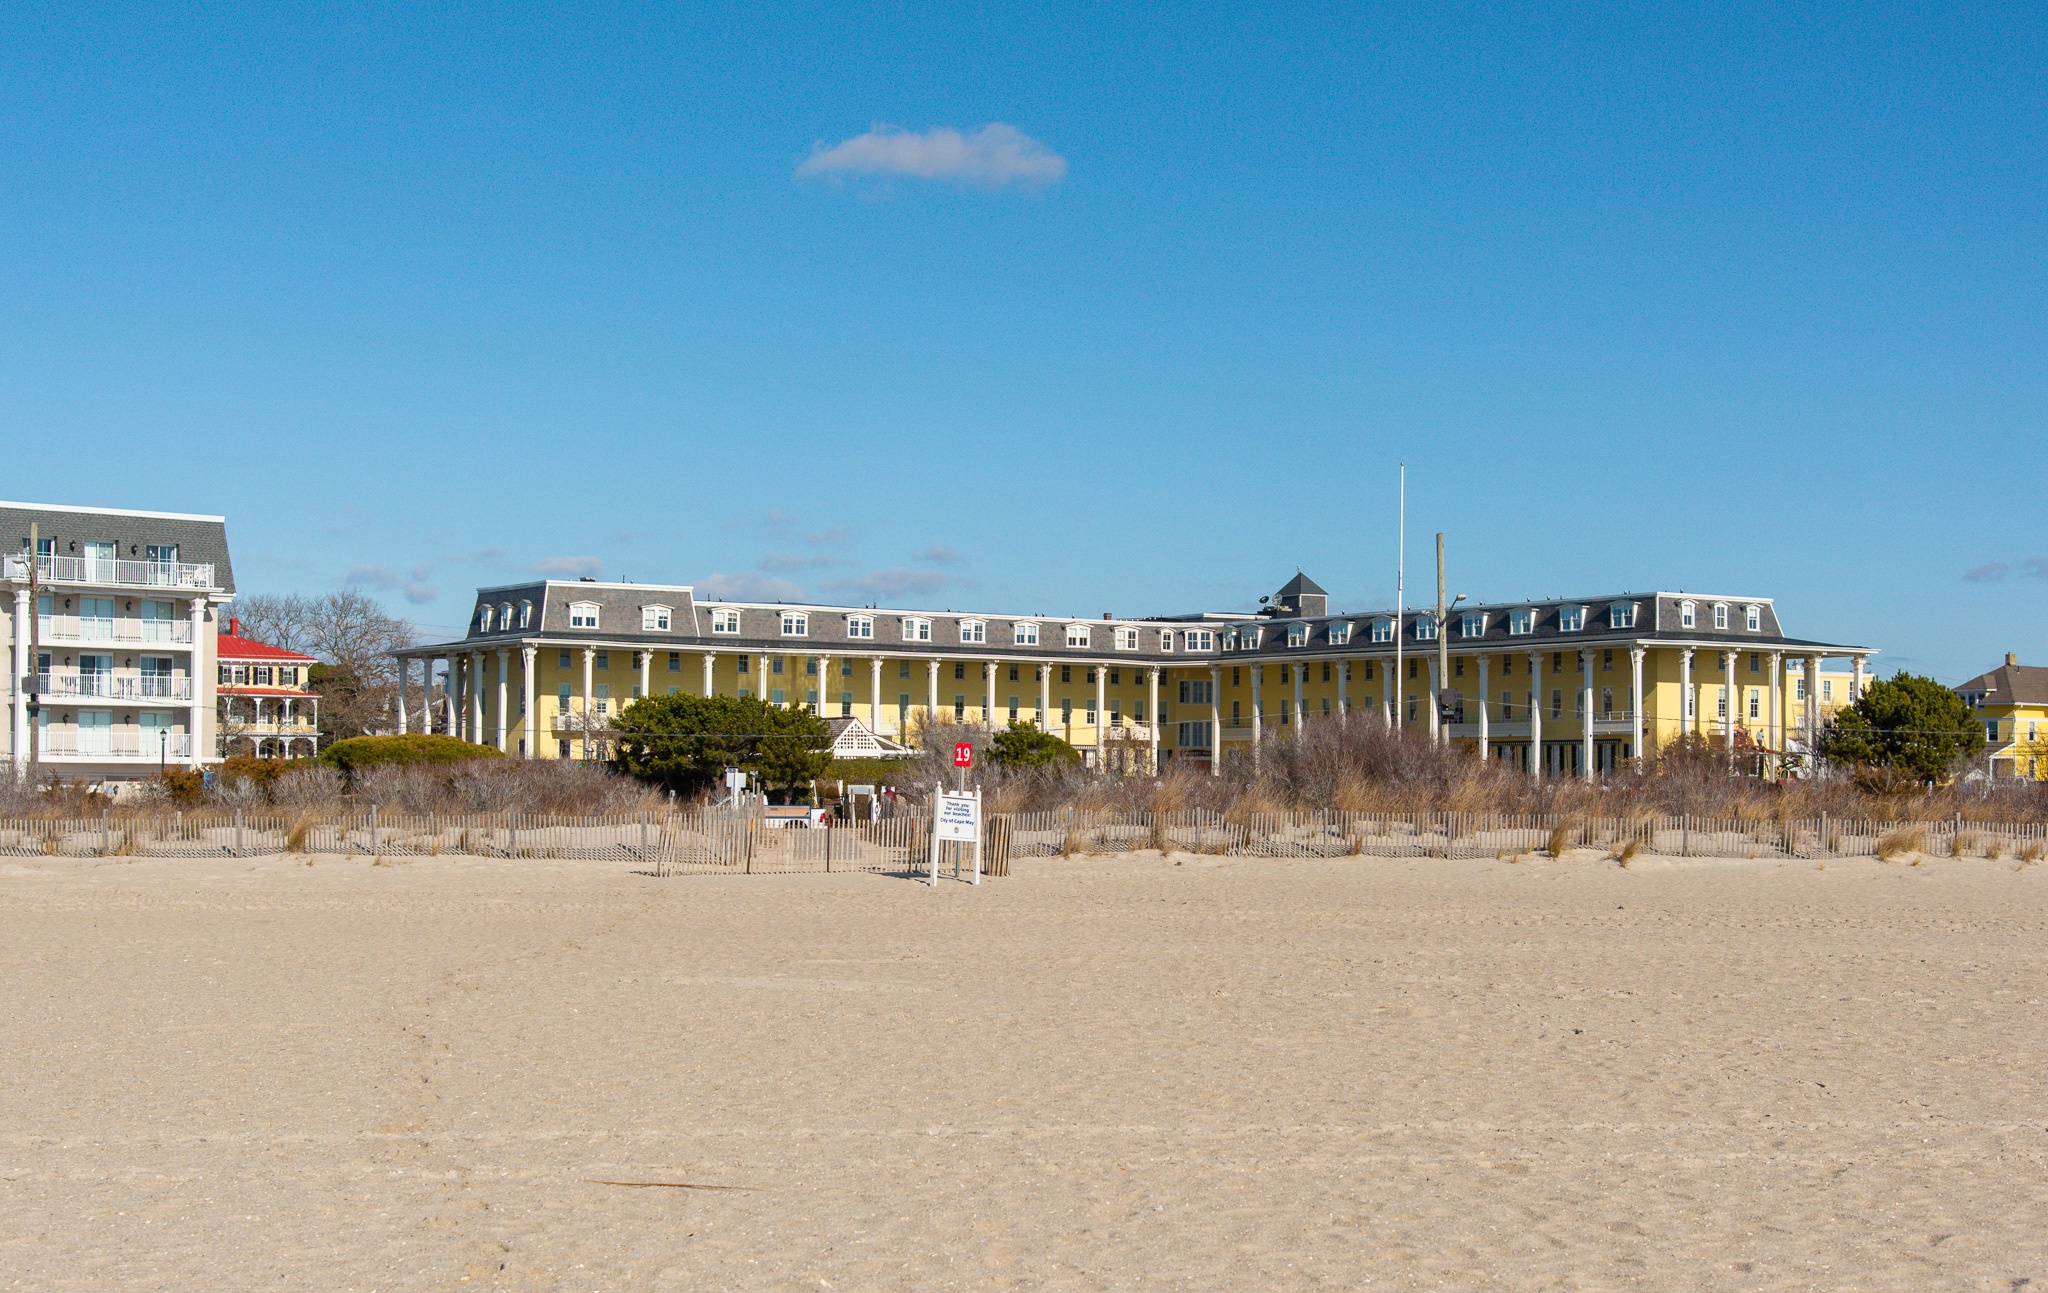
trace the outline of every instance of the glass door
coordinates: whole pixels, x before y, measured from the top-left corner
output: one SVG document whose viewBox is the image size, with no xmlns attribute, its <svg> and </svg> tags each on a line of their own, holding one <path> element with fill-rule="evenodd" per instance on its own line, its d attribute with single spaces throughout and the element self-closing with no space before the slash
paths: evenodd
<svg viewBox="0 0 2048 1293">
<path fill-rule="evenodd" d="M 89 641 L 111 641 L 114 636 L 115 600 L 110 598 L 81 597 L 79 603 L 80 637 Z"/>
<path fill-rule="evenodd" d="M 174 603 L 160 600 L 146 600 L 140 603 L 141 636 L 143 641 L 154 642 L 167 642 L 175 640 L 176 610 Z"/>
<path fill-rule="evenodd" d="M 113 713 L 109 710 L 80 710 L 77 715 L 79 751 L 80 755 L 106 757 L 112 754 L 113 746 L 112 739 Z"/>
<path fill-rule="evenodd" d="M 87 542 L 84 546 L 88 572 L 87 578 L 94 582 L 114 582 L 118 547 L 114 543 Z"/>
</svg>

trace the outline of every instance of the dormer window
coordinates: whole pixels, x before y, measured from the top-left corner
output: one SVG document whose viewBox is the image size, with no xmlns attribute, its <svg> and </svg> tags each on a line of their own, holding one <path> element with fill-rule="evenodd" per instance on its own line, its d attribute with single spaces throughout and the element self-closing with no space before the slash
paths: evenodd
<svg viewBox="0 0 2048 1293">
<path fill-rule="evenodd" d="M 1467 639 L 1484 637 L 1486 629 L 1487 615 L 1481 611 L 1463 614 L 1461 621 L 1461 635 Z"/>
<path fill-rule="evenodd" d="M 1298 648 L 1306 645 L 1309 637 L 1309 631 L 1307 626 L 1302 624 L 1290 624 L 1287 628 L 1286 644 L 1290 648 Z"/>
<path fill-rule="evenodd" d="M 1213 630 L 1187 630 L 1184 635 L 1184 644 L 1186 649 L 1192 651 L 1211 651 L 1215 649 L 1215 635 Z"/>
<path fill-rule="evenodd" d="M 852 615 L 847 618 L 847 635 L 849 639 L 866 640 L 872 639 L 874 634 L 874 622 L 872 616 Z"/>
<path fill-rule="evenodd" d="M 1609 615 L 1610 629 L 1631 629 L 1635 628 L 1636 606 L 1634 602 L 1617 602 L 1610 606 Z"/>
<path fill-rule="evenodd" d="M 1745 627 L 1748 632 L 1761 632 L 1761 609 L 1759 605 L 1752 604 L 1745 607 Z"/>
<path fill-rule="evenodd" d="M 978 620 L 964 620 L 959 622 L 959 637 L 962 644 L 984 644 L 987 638 L 986 622 Z"/>
<path fill-rule="evenodd" d="M 1729 607 L 1724 603 L 1716 603 L 1713 607 L 1713 628 L 1724 632 L 1729 626 Z"/>
<path fill-rule="evenodd" d="M 737 635 L 741 630 L 741 615 L 739 610 L 730 608 L 717 608 L 712 611 L 711 622 L 711 629 L 714 634 Z"/>
<path fill-rule="evenodd" d="M 1160 630 L 1159 635 L 1159 650 L 1163 653 L 1171 653 L 1174 649 L 1174 636 L 1172 630 Z"/>
<path fill-rule="evenodd" d="M 1697 603 L 1691 600 L 1681 601 L 1679 608 L 1680 618 L 1680 627 L 1686 629 L 1692 629 L 1696 627 L 1697 617 Z"/>
<path fill-rule="evenodd" d="M 532 614 L 532 604 L 530 600 L 525 600 L 520 603 L 519 614 L 519 628 L 523 630 L 530 627 Z"/>
<path fill-rule="evenodd" d="M 1068 648 L 1087 648 L 1090 644 L 1090 631 L 1088 626 L 1084 624 L 1068 624 L 1065 631 L 1065 643 Z"/>
<path fill-rule="evenodd" d="M 1348 645 L 1351 633 L 1351 623 L 1340 621 L 1329 623 L 1328 628 L 1329 641 L 1334 645 Z"/>
<path fill-rule="evenodd" d="M 928 619 L 911 617 L 901 620 L 902 637 L 905 642 L 927 642 L 931 640 L 931 623 Z"/>
<path fill-rule="evenodd" d="M 672 620 L 672 609 L 666 606 L 655 605 L 642 607 L 642 631 L 669 632 Z"/>
<path fill-rule="evenodd" d="M 1510 611 L 1508 629 L 1510 636 L 1526 636 L 1532 634 L 1535 626 L 1535 611 L 1531 608 Z"/>
<path fill-rule="evenodd" d="M 579 602 L 570 604 L 570 627 L 574 628 L 595 629 L 599 628 L 599 607 L 596 603 Z"/>
<path fill-rule="evenodd" d="M 1257 649 L 1262 641 L 1263 627 L 1248 627 L 1240 630 L 1240 648 L 1248 650 Z"/>
<path fill-rule="evenodd" d="M 1039 642 L 1039 626 L 1036 622 L 1021 621 L 1013 623 L 1012 629 L 1013 644 L 1021 646 L 1036 646 Z"/>
<path fill-rule="evenodd" d="M 509 602 L 500 604 L 496 619 L 497 624 L 500 631 L 510 631 L 513 627 L 513 609 Z"/>
<path fill-rule="evenodd" d="M 1558 621 L 1559 632 L 1578 632 L 1583 630 L 1585 625 L 1585 608 L 1581 606 L 1560 607 Z"/>
<path fill-rule="evenodd" d="M 1393 641 L 1394 633 L 1392 621 L 1387 619 L 1377 619 L 1372 622 L 1370 628 L 1370 641 L 1374 643 L 1387 643 Z"/>
<path fill-rule="evenodd" d="M 493 617 L 493 608 L 488 605 L 484 605 L 479 608 L 477 620 L 477 631 L 481 633 L 489 633 L 492 627 Z"/>
<path fill-rule="evenodd" d="M 805 612 L 785 611 L 781 614 L 781 635 L 785 637 L 808 637 L 808 616 Z"/>
<path fill-rule="evenodd" d="M 1417 641 L 1434 641 L 1437 637 L 1437 622 L 1434 616 L 1417 616 L 1414 625 L 1414 633 Z"/>
<path fill-rule="evenodd" d="M 1115 649 L 1120 650 L 1134 651 L 1138 649 L 1139 643 L 1139 631 L 1136 627 L 1120 626 L 1115 629 Z"/>
</svg>

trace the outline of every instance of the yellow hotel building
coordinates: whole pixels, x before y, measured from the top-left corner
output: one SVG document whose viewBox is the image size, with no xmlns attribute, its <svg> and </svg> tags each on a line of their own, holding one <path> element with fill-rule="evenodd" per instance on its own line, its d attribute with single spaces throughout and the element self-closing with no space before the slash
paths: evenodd
<svg viewBox="0 0 2048 1293">
<path fill-rule="evenodd" d="M 1215 769 L 1232 750 L 1251 752 L 1312 722 L 1367 719 L 1427 726 L 1538 776 L 1596 776 L 1695 731 L 1721 747 L 1801 754 L 1825 711 L 1860 693 L 1872 648 L 1786 636 L 1770 598 L 1665 592 L 1457 607 L 1443 626 L 1430 611 L 1330 614 L 1326 592 L 1299 575 L 1256 614 L 1222 612 L 1126 619 L 699 600 L 690 587 L 552 580 L 480 589 L 464 639 L 399 651 L 402 729 L 414 660 L 421 663 L 425 697 L 445 671 L 455 733 L 523 757 L 594 758 L 610 715 L 639 696 L 677 693 L 749 696 L 858 719 L 880 736 L 913 740 L 927 717 L 998 726 L 1025 721 L 1064 737 L 1097 765 L 1156 768 L 1164 760 L 1197 760 Z M 1852 661 L 1842 697 L 1821 700 L 1824 659 Z M 1439 634 L 1446 634 L 1447 676 L 1438 678 Z M 1444 692 L 1445 720 L 1430 699 Z"/>
</svg>

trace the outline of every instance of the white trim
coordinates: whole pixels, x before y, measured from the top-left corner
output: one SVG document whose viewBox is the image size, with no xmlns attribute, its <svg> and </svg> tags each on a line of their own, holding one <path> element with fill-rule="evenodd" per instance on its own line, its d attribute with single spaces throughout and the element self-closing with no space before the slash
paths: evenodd
<svg viewBox="0 0 2048 1293">
<path fill-rule="evenodd" d="M 155 519 L 167 519 L 219 523 L 225 524 L 225 516 L 176 513 L 144 510 L 4 501 L 0 501 L 0 507 L 49 512 L 64 512 Z"/>
</svg>

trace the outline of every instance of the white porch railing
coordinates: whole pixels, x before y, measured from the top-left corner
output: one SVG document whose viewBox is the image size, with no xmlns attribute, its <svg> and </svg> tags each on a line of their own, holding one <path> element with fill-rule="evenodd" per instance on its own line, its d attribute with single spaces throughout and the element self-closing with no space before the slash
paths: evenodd
<svg viewBox="0 0 2048 1293">
<path fill-rule="evenodd" d="M 88 759 L 183 760 L 191 758 L 191 738 L 189 734 L 169 733 L 132 729 L 49 729 L 40 735 L 39 757 Z"/>
<path fill-rule="evenodd" d="M 62 699 L 97 699 L 131 701 L 191 701 L 193 694 L 191 677 L 134 676 L 105 673 L 81 673 L 59 674 L 39 674 L 35 690 L 43 697 Z"/>
<path fill-rule="evenodd" d="M 38 616 L 39 642 L 99 642 L 180 645 L 188 645 L 192 642 L 191 624 L 185 620 L 144 620 L 117 618 L 108 619 L 70 615 Z"/>
<path fill-rule="evenodd" d="M 110 560 L 70 556 L 43 556 L 37 558 L 38 578 L 47 582 L 135 587 L 210 590 L 217 588 L 214 565 L 209 563 L 155 562 L 117 559 Z M 0 578 L 18 581 L 28 580 L 27 560 L 22 554 L 13 554 L 0 561 Z"/>
</svg>

